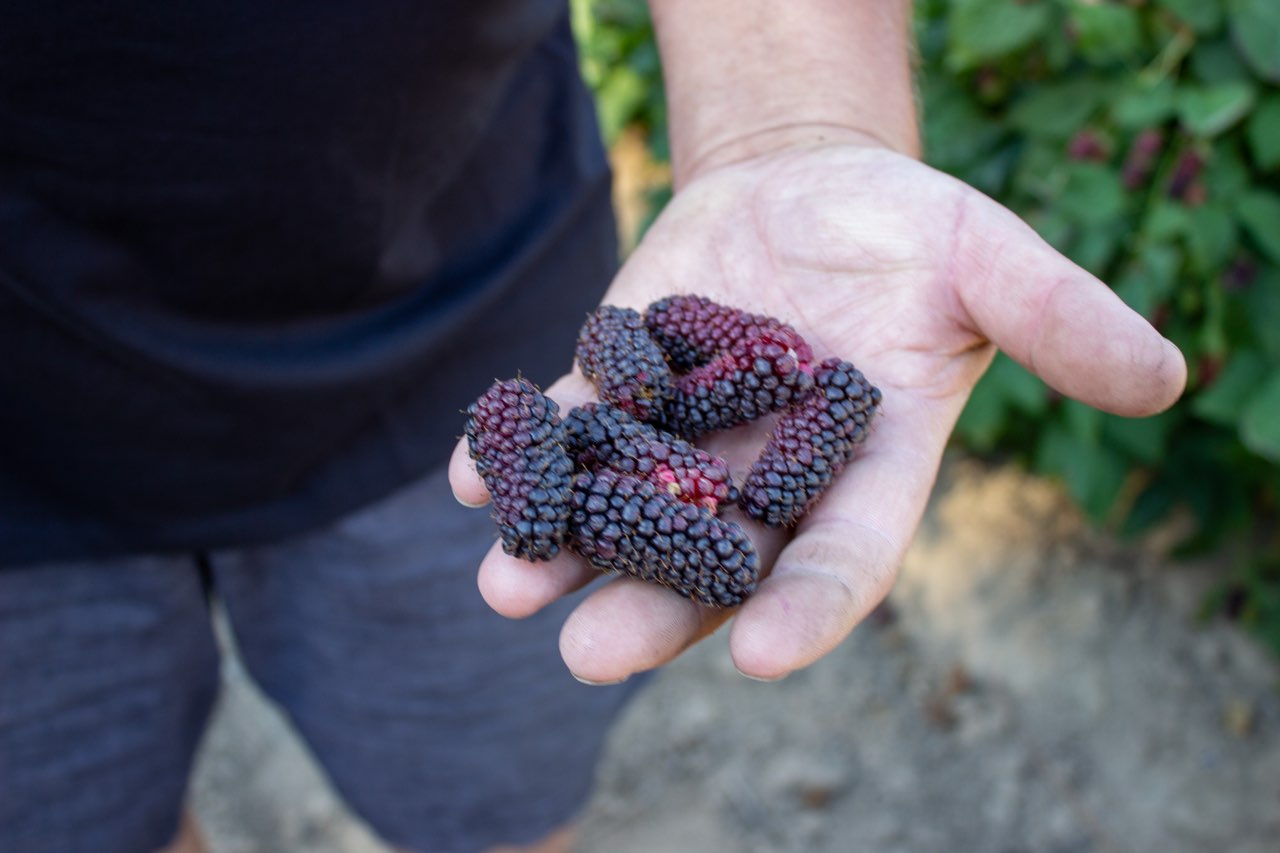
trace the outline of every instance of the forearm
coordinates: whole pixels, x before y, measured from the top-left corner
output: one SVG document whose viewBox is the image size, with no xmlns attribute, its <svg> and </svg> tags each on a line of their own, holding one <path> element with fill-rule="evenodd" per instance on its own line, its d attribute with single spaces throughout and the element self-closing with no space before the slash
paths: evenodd
<svg viewBox="0 0 1280 853">
<path fill-rule="evenodd" d="M 706 169 L 793 144 L 815 143 L 832 136 L 854 135 L 871 138 L 914 157 L 918 152 L 918 134 L 910 65 L 910 2 L 897 0 L 649 0 L 664 66 L 676 186 Z"/>
</svg>

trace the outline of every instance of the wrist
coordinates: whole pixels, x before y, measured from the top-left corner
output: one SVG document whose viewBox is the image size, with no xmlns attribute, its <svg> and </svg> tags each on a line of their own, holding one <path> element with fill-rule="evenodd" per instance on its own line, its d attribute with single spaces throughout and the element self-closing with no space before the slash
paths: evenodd
<svg viewBox="0 0 1280 853">
<path fill-rule="evenodd" d="M 897 146 L 873 132 L 843 125 L 820 122 L 796 122 L 763 127 L 740 136 L 725 139 L 696 154 L 681 171 L 677 185 L 682 186 L 701 175 L 722 167 L 784 151 L 833 145 L 849 145 L 893 151 L 915 157 L 918 152 L 908 145 Z"/>
<path fill-rule="evenodd" d="M 666 81 L 674 176 L 677 188 L 708 169 L 795 144 L 814 144 L 838 136 L 887 147 L 912 156 L 918 156 L 918 129 L 910 59 L 910 3 L 905 0 L 791 0 L 784 4 L 766 0 L 650 0 Z"/>
</svg>

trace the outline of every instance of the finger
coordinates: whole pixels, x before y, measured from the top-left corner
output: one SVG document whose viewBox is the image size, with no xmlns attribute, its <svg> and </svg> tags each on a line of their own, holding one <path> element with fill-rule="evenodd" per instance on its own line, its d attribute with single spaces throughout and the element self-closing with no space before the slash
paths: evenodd
<svg viewBox="0 0 1280 853">
<path fill-rule="evenodd" d="M 665 664 L 711 633 L 735 613 L 735 609 L 719 609 L 698 605 L 661 586 L 625 577 L 615 580 L 583 601 L 568 618 L 561 633 L 561 652 L 567 666 L 580 679 L 595 682 L 613 682 Z M 762 566 L 771 566 L 781 546 L 783 534 L 753 525 L 743 525 L 748 528 Z M 742 524 L 744 518 L 735 510 L 727 510 L 722 517 Z"/>
<path fill-rule="evenodd" d="M 581 560 L 563 552 L 551 561 L 530 562 L 504 553 L 499 543 L 495 543 L 481 563 L 477 581 L 482 596 L 493 610 L 510 618 L 523 618 L 533 614 L 557 599 L 589 583 L 598 574 Z M 562 413 L 593 399 L 593 388 L 581 375 L 575 373 L 564 376 L 544 392 L 557 403 Z M 455 449 L 450 475 L 458 500 L 472 496 L 465 491 L 478 483 L 487 501 L 487 495 L 464 446 Z"/>
<path fill-rule="evenodd" d="M 1186 384 L 1186 367 L 1181 352 L 1104 284 L 1062 256 L 1012 213 L 984 198 L 967 194 L 956 219 L 959 225 L 952 247 L 951 279 L 972 322 L 984 336 L 1060 392 L 1095 407 L 1121 415 L 1138 416 L 1154 414 L 1174 404 Z"/>
<path fill-rule="evenodd" d="M 591 595 L 574 610 L 563 626 L 560 637 L 560 651 L 566 665 L 577 679 L 593 683 L 616 683 L 634 674 L 655 668 L 673 659 L 692 644 L 712 632 L 729 617 L 732 611 L 701 607 L 663 587 L 630 578 L 618 578 Z"/>
<path fill-rule="evenodd" d="M 524 618 L 534 614 L 555 600 L 584 586 L 597 577 L 598 573 L 582 560 L 564 551 L 550 561 L 533 562 L 515 558 L 503 552 L 500 543 L 495 542 L 481 563 L 477 578 L 477 583 L 483 599 L 496 612 L 508 618 Z"/>
<path fill-rule="evenodd" d="M 470 456 L 467 440 L 463 437 L 454 447 L 448 467 L 448 478 L 456 500 L 466 506 L 473 507 L 483 506 L 489 502 L 489 493 Z M 562 414 L 593 399 L 594 393 L 590 383 L 575 371 L 562 377 L 544 392 L 558 404 Z"/>
<path fill-rule="evenodd" d="M 773 681 L 814 662 L 835 648 L 887 594 L 934 483 L 946 438 L 959 407 L 958 400 L 917 404 L 885 388 L 884 412 L 859 456 L 837 477 L 825 496 L 798 525 L 794 539 L 781 551 L 771 574 L 740 610 L 730 634 L 730 652 L 738 669 L 750 677 Z"/>
<path fill-rule="evenodd" d="M 476 508 L 486 505 L 490 499 L 489 493 L 475 467 L 474 462 L 470 457 L 467 440 L 463 437 L 455 446 L 449 462 L 448 477 L 455 499 L 465 506 Z"/>
</svg>

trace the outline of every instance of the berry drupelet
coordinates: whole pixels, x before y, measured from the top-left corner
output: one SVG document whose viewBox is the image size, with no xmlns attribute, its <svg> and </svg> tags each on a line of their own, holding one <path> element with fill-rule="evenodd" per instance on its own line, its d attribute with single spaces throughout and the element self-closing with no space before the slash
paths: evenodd
<svg viewBox="0 0 1280 853">
<path fill-rule="evenodd" d="M 707 509 L 682 501 L 650 481 L 608 469 L 578 473 L 573 480 L 573 507 L 570 523 L 572 549 L 602 571 L 626 574 L 665 586 L 701 604 L 714 607 L 736 607 L 755 590 L 759 566 L 758 555 L 742 527 L 719 519 Z"/>
<path fill-rule="evenodd" d="M 864 439 L 881 397 L 880 392 L 849 362 L 834 357 L 822 362 L 815 370 L 816 391 L 779 419 L 763 452 L 751 469 L 743 486 L 739 503 L 747 515 L 769 526 L 777 527 L 794 525 L 828 487 L 836 474 L 852 459 L 857 447 Z"/>
<path fill-rule="evenodd" d="M 671 371 L 662 351 L 650 337 L 645 325 L 644 317 L 633 309 L 604 305 L 590 314 L 579 334 L 576 355 L 581 371 L 596 387 L 602 399 L 646 422 L 659 418 L 663 401 L 670 395 Z"/>
<path fill-rule="evenodd" d="M 506 553 L 529 560 L 546 560 L 556 555 L 567 538 L 569 513 L 572 500 L 572 462 L 559 442 L 560 423 L 557 404 L 542 394 L 525 379 L 498 381 L 468 408 L 465 428 L 470 454 L 492 498 L 492 512 Z"/>
</svg>

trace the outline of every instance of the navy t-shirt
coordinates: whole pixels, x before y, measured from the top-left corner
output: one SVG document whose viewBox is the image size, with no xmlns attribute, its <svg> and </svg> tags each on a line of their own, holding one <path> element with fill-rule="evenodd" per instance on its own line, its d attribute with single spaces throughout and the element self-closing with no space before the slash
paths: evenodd
<svg viewBox="0 0 1280 853">
<path fill-rule="evenodd" d="M 325 2 L 0 0 L 0 565 L 173 549 L 199 549 L 264 541 L 312 527 L 376 498 L 443 461 L 461 429 L 463 408 L 495 378 L 523 374 L 545 383 L 569 367 L 577 327 L 604 290 L 616 262 L 607 173 L 588 96 L 580 80 L 563 0 L 329 0 Z"/>
</svg>

